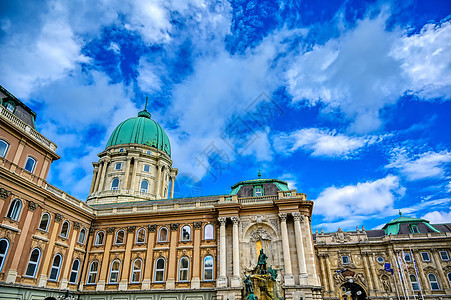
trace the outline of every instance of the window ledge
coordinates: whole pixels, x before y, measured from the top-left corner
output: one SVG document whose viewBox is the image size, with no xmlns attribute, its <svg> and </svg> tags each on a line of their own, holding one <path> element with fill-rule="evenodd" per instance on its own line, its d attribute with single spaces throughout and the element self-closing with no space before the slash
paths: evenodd
<svg viewBox="0 0 451 300">
<path fill-rule="evenodd" d="M 5 224 L 0 224 L 0 227 L 3 228 L 8 229 L 15 232 L 20 233 L 21 231 L 21 230 L 15 227 Z"/>
</svg>

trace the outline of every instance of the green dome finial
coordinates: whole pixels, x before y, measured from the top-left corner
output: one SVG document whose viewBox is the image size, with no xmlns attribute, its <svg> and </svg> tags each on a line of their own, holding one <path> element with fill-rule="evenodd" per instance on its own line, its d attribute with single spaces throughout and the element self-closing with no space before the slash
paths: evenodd
<svg viewBox="0 0 451 300">
<path fill-rule="evenodd" d="M 399 211 L 399 215 L 402 216 L 402 213 L 400 209 Z"/>
<path fill-rule="evenodd" d="M 147 111 L 147 107 L 148 97 L 146 97 L 145 107 L 143 111 L 141 111 L 138 113 L 138 117 L 144 117 L 150 119 L 151 119 L 151 114 Z"/>
<path fill-rule="evenodd" d="M 261 178 L 261 174 L 260 169 L 258 173 L 258 178 Z"/>
</svg>

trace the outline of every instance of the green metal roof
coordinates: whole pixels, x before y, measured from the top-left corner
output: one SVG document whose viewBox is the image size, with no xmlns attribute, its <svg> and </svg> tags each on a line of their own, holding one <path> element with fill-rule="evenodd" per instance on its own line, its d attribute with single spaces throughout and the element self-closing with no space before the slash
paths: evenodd
<svg viewBox="0 0 451 300">
<path fill-rule="evenodd" d="M 244 185 L 259 185 L 267 183 L 271 183 L 275 184 L 280 191 L 289 191 L 288 187 L 287 182 L 281 180 L 275 179 L 267 179 L 257 178 L 259 179 L 254 179 L 250 180 L 242 181 L 235 184 L 231 187 L 232 191 L 231 191 L 230 195 L 234 195 L 238 193 L 239 189 Z"/>
<path fill-rule="evenodd" d="M 400 224 L 405 223 L 410 223 L 414 224 L 418 223 L 422 223 L 435 232 L 441 232 L 435 228 L 431 225 L 430 225 L 428 220 L 423 219 L 413 218 L 404 216 L 403 217 L 401 211 L 400 213 L 400 217 L 389 222 L 381 229 L 384 229 L 386 235 L 391 235 L 389 234 L 395 235 L 399 233 Z"/>
<path fill-rule="evenodd" d="M 145 110 L 138 113 L 138 117 L 131 118 L 124 121 L 117 126 L 111 135 L 107 143 L 106 148 L 117 145 L 126 144 L 140 144 L 150 146 L 161 150 L 171 156 L 171 151 L 170 142 L 168 137 L 162 128 L 158 123 L 151 119 L 151 114 Z"/>
</svg>

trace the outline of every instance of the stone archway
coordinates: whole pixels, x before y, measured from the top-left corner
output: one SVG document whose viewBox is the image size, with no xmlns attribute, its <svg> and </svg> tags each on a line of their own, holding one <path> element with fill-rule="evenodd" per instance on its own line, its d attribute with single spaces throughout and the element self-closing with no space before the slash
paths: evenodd
<svg viewBox="0 0 451 300">
<path fill-rule="evenodd" d="M 279 258 L 277 254 L 280 253 L 279 239 L 274 229 L 270 225 L 263 223 L 257 223 L 249 226 L 245 231 L 243 235 L 242 245 L 242 249 L 246 249 L 243 254 L 243 269 L 249 271 L 249 268 L 253 268 L 256 266 L 259 253 L 259 250 L 262 249 L 268 257 L 268 264 L 276 268 L 280 267 L 279 266 Z"/>
<path fill-rule="evenodd" d="M 347 282 L 341 285 L 342 295 L 341 299 L 346 300 L 363 300 L 367 299 L 367 295 L 364 289 L 358 284 L 354 282 Z"/>
</svg>

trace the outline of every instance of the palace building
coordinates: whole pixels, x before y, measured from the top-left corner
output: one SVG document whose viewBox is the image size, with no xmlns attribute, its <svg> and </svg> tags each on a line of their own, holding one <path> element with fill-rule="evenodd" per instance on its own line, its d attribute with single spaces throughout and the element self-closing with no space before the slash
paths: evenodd
<svg viewBox="0 0 451 300">
<path fill-rule="evenodd" d="M 38 132 L 34 125 L 36 114 L 0 85 L 0 299 L 88 299 L 217 300 L 254 299 L 254 292 L 258 299 L 406 299 L 418 297 L 425 299 L 451 299 L 451 224 L 431 224 L 426 220 L 402 216 L 388 223 L 380 230 L 339 231 L 332 233 L 312 232 L 311 219 L 315 203 L 282 180 L 258 178 L 239 182 L 217 196 L 174 198 L 174 186 L 178 170 L 172 166 L 170 139 L 146 109 L 119 124 L 110 136 L 104 151 L 98 154 L 99 160 L 93 163 L 93 176 L 88 198 L 82 201 L 49 184 L 46 180 L 51 163 L 59 158 L 56 145 Z M 266 261 L 262 265 L 262 252 Z"/>
</svg>

